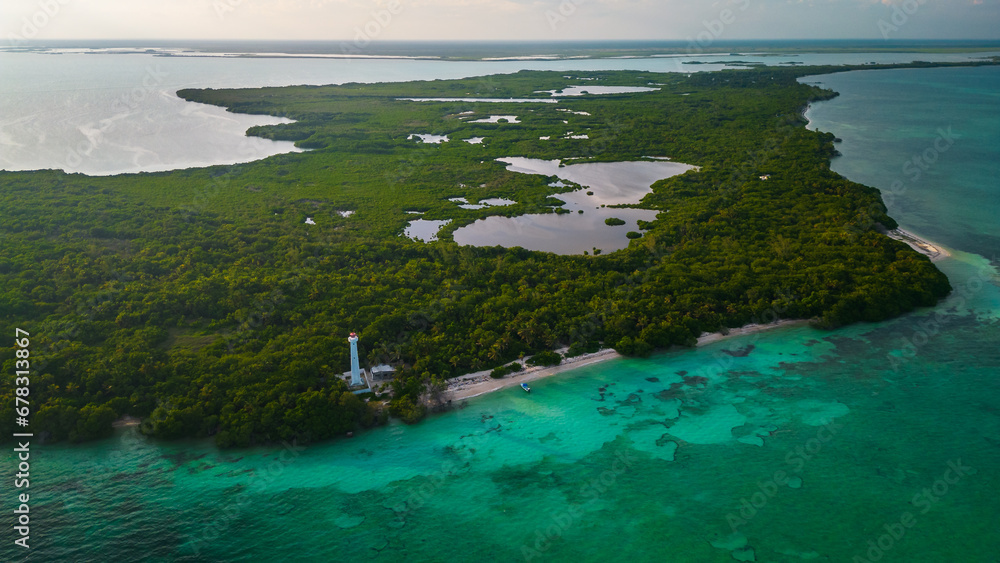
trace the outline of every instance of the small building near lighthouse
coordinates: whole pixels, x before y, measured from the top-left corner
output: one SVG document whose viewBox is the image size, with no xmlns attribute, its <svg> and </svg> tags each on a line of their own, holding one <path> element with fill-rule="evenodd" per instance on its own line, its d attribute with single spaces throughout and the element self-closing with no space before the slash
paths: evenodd
<svg viewBox="0 0 1000 563">
<path fill-rule="evenodd" d="M 376 382 L 389 380 L 392 379 L 395 373 L 395 368 L 386 364 L 381 364 L 370 368 L 369 372 L 372 380 Z"/>
</svg>

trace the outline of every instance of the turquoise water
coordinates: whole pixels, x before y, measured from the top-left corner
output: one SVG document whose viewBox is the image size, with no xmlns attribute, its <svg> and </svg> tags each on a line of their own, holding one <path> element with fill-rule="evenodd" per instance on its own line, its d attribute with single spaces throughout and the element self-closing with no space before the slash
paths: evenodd
<svg viewBox="0 0 1000 563">
<path fill-rule="evenodd" d="M 27 561 L 776 561 L 996 562 L 1000 551 L 1000 331 L 1000 287 L 988 259 L 998 227 L 981 208 L 997 204 L 996 185 L 963 178 L 971 168 L 944 164 L 961 153 L 957 142 L 933 170 L 955 194 L 935 200 L 915 183 L 893 215 L 901 224 L 950 247 L 954 256 L 939 263 L 957 290 L 947 303 L 890 321 L 824 332 L 801 326 L 734 338 L 694 350 L 663 353 L 646 360 L 620 359 L 533 383 L 530 396 L 515 388 L 485 396 L 415 426 L 394 425 L 337 442 L 307 446 L 221 452 L 202 442 L 152 443 L 126 429 L 108 441 L 76 447 L 32 445 L 31 553 L 12 547 L 6 521 L 0 560 Z M 974 106 L 971 118 L 960 110 L 973 87 L 955 88 L 956 76 L 921 70 L 905 77 L 913 87 L 904 89 L 872 72 L 849 75 L 836 104 L 867 88 L 871 97 L 853 97 L 854 120 L 823 121 L 823 104 L 810 113 L 815 126 L 844 138 L 837 170 L 863 182 L 850 168 L 875 171 L 889 163 L 888 182 L 902 169 L 898 156 L 912 154 L 911 141 L 886 138 L 865 149 L 871 135 L 935 129 L 945 114 L 962 124 L 963 139 L 995 136 L 998 108 Z M 939 93 L 936 105 L 906 110 L 907 96 L 919 86 Z M 8 516 L 14 508 L 12 491 L 5 485 L 1 507 Z M 5 472 L 15 464 L 10 450 L 0 455 Z M 995 168 L 1000 152 L 994 148 L 983 167 Z"/>
</svg>

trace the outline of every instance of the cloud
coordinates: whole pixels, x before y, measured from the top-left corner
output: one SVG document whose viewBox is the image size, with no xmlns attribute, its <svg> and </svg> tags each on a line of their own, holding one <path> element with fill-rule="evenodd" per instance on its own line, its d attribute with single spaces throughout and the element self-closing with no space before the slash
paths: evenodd
<svg viewBox="0 0 1000 563">
<path fill-rule="evenodd" d="M 1000 38 L 1000 0 L 719 0 L 711 3 L 700 0 L 398 0 L 402 9 L 388 25 L 381 26 L 378 40 L 456 40 L 643 39 L 686 40 L 702 32 L 728 10 L 733 16 L 715 39 L 881 38 L 878 22 L 909 3 L 923 2 L 894 38 Z M 0 4 L 0 33 L 16 32 L 27 18 L 49 19 L 38 34 L 38 38 L 110 38 L 305 39 L 336 40 L 349 39 L 389 5 L 388 0 L 52 0 L 62 11 L 56 16 L 39 15 L 39 0 L 3 0 Z"/>
</svg>

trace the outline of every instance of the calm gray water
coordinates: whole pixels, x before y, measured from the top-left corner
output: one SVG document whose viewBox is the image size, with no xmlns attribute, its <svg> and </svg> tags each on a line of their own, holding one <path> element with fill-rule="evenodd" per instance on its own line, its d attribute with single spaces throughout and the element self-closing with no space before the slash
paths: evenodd
<svg viewBox="0 0 1000 563">
<path fill-rule="evenodd" d="M 220 108 L 185 102 L 174 95 L 180 88 L 224 88 L 445 79 L 515 72 L 523 69 L 571 71 L 620 70 L 644 70 L 660 72 L 697 72 L 725 68 L 718 60 L 736 60 L 768 63 L 837 64 L 923 60 L 964 60 L 981 55 L 888 53 L 882 54 L 809 54 L 772 57 L 747 56 L 653 57 L 649 58 L 542 61 L 447 61 L 400 59 L 352 59 L 165 57 L 148 54 L 92 54 L 69 50 L 50 53 L 20 53 L 0 51 L 0 170 L 58 169 L 95 175 L 164 170 L 250 161 L 294 150 L 292 143 L 245 138 L 244 131 L 252 125 L 279 123 L 275 118 L 231 114 Z M 716 64 L 684 65 L 690 60 Z"/>
<path fill-rule="evenodd" d="M 626 235 L 630 231 L 639 231 L 638 220 L 653 221 L 659 212 L 653 210 L 605 207 L 626 204 L 636 204 L 649 192 L 654 182 L 692 170 L 694 166 L 661 160 L 645 161 L 585 163 L 561 166 L 559 161 L 513 157 L 498 159 L 508 164 L 508 170 L 521 173 L 553 176 L 584 187 L 574 191 L 556 194 L 556 198 L 566 202 L 567 214 L 531 214 L 512 217 L 489 217 L 455 231 L 454 240 L 461 245 L 518 247 L 562 254 L 580 254 L 597 250 L 609 252 L 626 248 L 630 242 Z M 624 225 L 606 225 L 605 220 L 615 218 L 625 221 Z"/>
</svg>

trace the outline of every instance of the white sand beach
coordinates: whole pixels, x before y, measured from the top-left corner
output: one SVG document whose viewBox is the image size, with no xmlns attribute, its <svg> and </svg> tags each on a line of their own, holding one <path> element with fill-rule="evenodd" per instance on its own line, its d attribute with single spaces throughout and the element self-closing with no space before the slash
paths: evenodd
<svg viewBox="0 0 1000 563">
<path fill-rule="evenodd" d="M 525 366 L 525 370 L 516 374 L 506 376 L 502 379 L 492 379 L 489 374 L 493 370 L 486 370 L 462 376 L 449 380 L 447 389 L 444 395 L 445 400 L 460 400 L 470 398 L 501 389 L 520 385 L 524 382 L 528 382 L 621 356 L 612 349 L 603 349 L 596 352 L 565 359 L 559 366 L 539 367 Z"/>
<path fill-rule="evenodd" d="M 900 228 L 886 232 L 889 237 L 903 242 L 907 244 L 916 251 L 928 256 L 933 263 L 944 259 L 950 257 L 950 253 L 941 246 L 935 243 L 932 243 L 911 233 Z"/>
<path fill-rule="evenodd" d="M 518 386 L 522 383 L 536 380 L 622 356 L 612 349 L 603 349 L 596 352 L 565 359 L 561 365 L 549 367 L 527 367 L 524 371 L 497 380 L 490 377 L 490 369 L 457 377 L 448 381 L 448 386 L 443 396 L 445 400 L 457 401 L 471 398 L 502 389 Z M 702 346 L 732 337 L 746 335 L 783 327 L 807 324 L 807 320 L 782 320 L 769 324 L 753 324 L 730 330 L 726 334 L 720 333 L 704 334 L 698 338 L 697 346 Z"/>
</svg>

